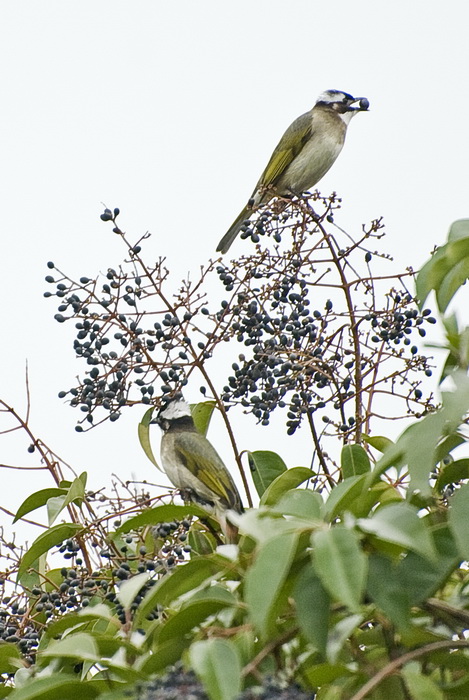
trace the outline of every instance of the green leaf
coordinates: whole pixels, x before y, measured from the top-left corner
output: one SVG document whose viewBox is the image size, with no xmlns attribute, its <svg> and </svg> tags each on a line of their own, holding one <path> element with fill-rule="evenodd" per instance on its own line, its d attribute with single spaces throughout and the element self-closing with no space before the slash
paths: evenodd
<svg viewBox="0 0 469 700">
<path fill-rule="evenodd" d="M 364 474 L 370 471 L 370 461 L 366 452 L 362 446 L 357 444 L 353 444 L 344 446 L 341 453 L 341 466 L 342 474 L 344 479 L 354 476 Z"/>
<path fill-rule="evenodd" d="M 416 287 L 420 307 L 421 309 L 430 291 L 435 291 L 440 311 L 444 312 L 456 291 L 466 280 L 468 271 L 467 262 L 469 255 L 469 231 L 468 220 L 460 220 L 453 223 L 448 238 L 448 242 L 439 248 L 422 268 L 417 276 Z"/>
<path fill-rule="evenodd" d="M 136 613 L 136 625 L 140 624 L 158 605 L 166 606 L 181 596 L 197 588 L 206 581 L 212 580 L 229 565 L 229 561 L 216 556 L 214 557 L 198 557 L 176 567 L 174 571 L 160 579 L 146 594 Z"/>
<path fill-rule="evenodd" d="M 150 438 L 150 425 L 155 407 L 150 407 L 145 413 L 141 421 L 138 425 L 138 439 L 143 450 L 148 459 L 161 471 L 163 471 L 156 460 L 152 450 Z"/>
<path fill-rule="evenodd" d="M 241 690 L 241 663 L 236 646 L 228 640 L 216 639 L 196 642 L 190 647 L 190 662 L 197 675 L 202 682 L 211 700 L 234 700 L 239 694 Z"/>
<path fill-rule="evenodd" d="M 22 662 L 15 663 L 13 662 L 18 661 L 21 659 L 21 655 L 16 644 L 3 642 L 0 645 L 0 674 L 11 673 L 15 673 Z"/>
<path fill-rule="evenodd" d="M 13 521 L 15 523 L 24 516 L 38 508 L 44 506 L 50 498 L 65 495 L 66 491 L 65 489 L 57 488 L 49 488 L 47 489 L 43 489 L 34 493 L 27 497 L 18 510 Z"/>
<path fill-rule="evenodd" d="M 132 530 L 135 530 L 141 527 L 155 525 L 165 522 L 169 522 L 175 519 L 183 519 L 189 515 L 194 515 L 201 518 L 207 518 L 207 512 L 201 508 L 192 504 L 184 505 L 178 505 L 166 504 L 147 509 L 137 515 L 130 518 L 119 527 L 111 536 L 113 539 Z"/>
<path fill-rule="evenodd" d="M 65 675 L 62 670 L 59 675 L 55 674 L 44 678 L 33 678 L 24 686 L 16 689 L 8 696 L 10 700 L 84 700 L 97 698 L 99 694 L 99 690 L 88 683 L 80 683 L 75 675 Z"/>
<path fill-rule="evenodd" d="M 379 481 L 361 494 L 359 498 L 354 500 L 349 506 L 350 511 L 357 518 L 368 516 L 370 512 L 378 502 L 384 505 L 393 502 L 400 502 L 404 499 L 397 489 L 390 484 L 384 481 Z"/>
<path fill-rule="evenodd" d="M 293 597 L 295 601 L 297 619 L 301 630 L 308 641 L 312 643 L 321 654 L 325 655 L 328 636 L 328 629 L 330 613 L 330 597 L 311 566 L 306 566 L 299 575 L 293 591 Z"/>
<path fill-rule="evenodd" d="M 56 525 L 39 535 L 23 556 L 18 571 L 18 577 L 20 578 L 22 574 L 26 572 L 31 565 L 43 554 L 47 552 L 53 547 L 59 544 L 64 540 L 74 536 L 79 531 L 83 529 L 83 525 L 70 523 Z"/>
<path fill-rule="evenodd" d="M 445 312 L 450 302 L 460 287 L 464 285 L 469 276 L 469 249 L 465 249 L 465 253 L 466 257 L 456 262 L 453 266 L 447 273 L 445 277 L 442 281 L 437 291 L 437 300 L 440 311 Z"/>
<path fill-rule="evenodd" d="M 436 449 L 435 454 L 435 462 L 437 463 L 443 460 L 455 449 L 466 442 L 465 436 L 457 432 L 453 432 L 439 442 Z"/>
<path fill-rule="evenodd" d="M 364 442 L 365 442 L 382 453 L 391 445 L 394 444 L 392 440 L 384 436 L 370 436 L 362 433 L 362 438 Z"/>
<path fill-rule="evenodd" d="M 367 588 L 367 592 L 376 604 L 387 616 L 399 630 L 404 630 L 408 628 L 410 624 L 410 602 L 408 592 L 402 586 L 397 566 L 388 558 L 379 554 L 371 554 L 369 558 L 369 566 Z"/>
<path fill-rule="evenodd" d="M 360 541 L 357 534 L 341 525 L 337 525 L 327 530 L 316 531 L 312 534 L 313 556 L 313 562 L 314 568 L 326 589 L 333 598 L 345 604 L 353 611 L 359 611 L 365 586 L 367 574 L 367 558 L 360 546 Z"/>
<path fill-rule="evenodd" d="M 196 428 L 199 433 L 206 436 L 208 431 L 213 412 L 216 407 L 216 401 L 209 400 L 207 401 L 189 405 L 190 407 L 192 416 Z"/>
<path fill-rule="evenodd" d="M 75 478 L 70 487 L 66 496 L 66 501 L 65 505 L 76 502 L 82 501 L 85 497 L 85 492 L 87 480 L 87 473 L 83 472 L 76 478 Z"/>
<path fill-rule="evenodd" d="M 83 500 L 85 496 L 85 490 L 87 479 L 87 473 L 84 472 L 72 482 L 68 488 L 67 492 L 63 495 L 56 497 L 50 498 L 47 503 L 48 517 L 49 524 L 51 526 L 61 511 L 66 508 L 69 504 L 74 503 L 80 504 Z"/>
<path fill-rule="evenodd" d="M 401 674 L 404 679 L 406 687 L 411 696 L 412 700 L 444 700 L 445 696 L 440 688 L 434 683 L 430 677 L 422 674 L 419 664 L 415 663 L 410 663 L 401 670 Z"/>
<path fill-rule="evenodd" d="M 362 475 L 349 477 L 335 486 L 332 490 L 325 504 L 325 513 L 329 520 L 333 520 L 336 516 L 344 511 L 358 498 L 362 496 L 367 475 Z"/>
<path fill-rule="evenodd" d="M 152 651 L 155 652 L 146 657 L 142 664 L 139 666 L 139 670 L 143 675 L 148 677 L 149 675 L 158 674 L 165 670 L 170 666 L 181 660 L 184 651 L 189 646 L 190 642 L 187 638 L 182 636 L 178 638 L 172 638 L 162 643 L 159 641 Z"/>
<path fill-rule="evenodd" d="M 288 469 L 279 455 L 271 451 L 255 451 L 253 452 L 247 452 L 249 464 L 253 480 L 257 493 L 261 497 L 270 484 L 281 474 Z"/>
<path fill-rule="evenodd" d="M 410 477 L 410 492 L 419 490 L 423 497 L 429 497 L 432 493 L 429 483 L 429 476 L 436 464 L 435 458 L 438 446 L 442 437 L 456 431 L 460 424 L 469 404 L 469 378 L 464 374 L 460 372 L 454 374 L 455 391 L 442 393 L 442 408 L 411 425 L 403 432 L 396 443 L 389 447 L 377 464 L 373 472 L 374 481 L 387 469 L 392 466 L 407 464 L 409 469 Z"/>
<path fill-rule="evenodd" d="M 461 239 L 469 238 L 469 219 L 460 219 L 455 221 L 451 224 L 448 236 L 448 241 L 457 241 Z"/>
<path fill-rule="evenodd" d="M 198 627 L 210 617 L 214 616 L 221 610 L 228 607 L 226 601 L 214 600 L 197 600 L 188 604 L 166 620 L 159 630 L 158 641 L 162 643 L 174 639 L 179 639 L 190 632 L 196 627 Z"/>
<path fill-rule="evenodd" d="M 364 620 L 364 616 L 359 614 L 354 614 L 341 619 L 335 624 L 330 633 L 327 648 L 327 657 L 333 664 L 337 663 L 340 658 L 343 647 L 355 630 Z"/>
<path fill-rule="evenodd" d="M 318 492 L 308 489 L 294 489 L 288 491 L 282 495 L 276 505 L 271 508 L 272 512 L 275 512 L 308 520 L 320 520 L 322 516 L 322 512 L 324 504 L 322 497 Z"/>
<path fill-rule="evenodd" d="M 440 470 L 436 484 L 436 488 L 440 493 L 444 487 L 449 484 L 453 484 L 463 480 L 469 479 L 469 458 L 463 458 L 465 459 L 460 459 L 443 466 Z"/>
<path fill-rule="evenodd" d="M 65 501 L 65 495 L 50 498 L 47 502 L 47 514 L 49 526 L 53 525 L 53 524 L 57 517 L 63 509 Z"/>
<path fill-rule="evenodd" d="M 295 488 L 312 477 L 313 473 L 309 468 L 301 467 L 295 467 L 285 471 L 273 480 L 263 493 L 259 503 L 262 505 L 270 506 L 276 503 L 283 494 L 291 489 Z"/>
<path fill-rule="evenodd" d="M 72 658 L 77 658 L 81 660 L 89 660 L 93 662 L 97 661 L 100 657 L 98 647 L 95 638 L 90 634 L 83 632 L 68 635 L 59 640 L 52 641 L 43 649 L 39 652 L 41 657 L 52 656 L 59 658 L 63 657 Z"/>
<path fill-rule="evenodd" d="M 134 576 L 128 580 L 122 582 L 119 588 L 119 591 L 117 595 L 118 600 L 123 606 L 123 607 L 128 609 L 141 589 L 146 583 L 150 577 L 149 572 L 144 572 Z"/>
<path fill-rule="evenodd" d="M 460 554 L 462 558 L 469 560 L 469 484 L 463 484 L 453 495 L 450 502 L 449 519 L 449 524 Z"/>
<path fill-rule="evenodd" d="M 403 560 L 399 562 L 397 572 L 402 588 L 406 591 L 412 605 L 417 605 L 431 596 L 440 588 L 453 571 L 459 564 L 462 558 L 458 551 L 450 529 L 447 525 L 440 525 L 433 530 L 433 537 L 438 556 L 435 563 L 414 552 L 410 552 Z"/>
<path fill-rule="evenodd" d="M 353 672 L 344 665 L 328 663 L 321 664 L 315 664 L 308 668 L 302 669 L 302 675 L 304 674 L 312 688 L 324 687 L 327 686 L 337 679 L 351 676 Z M 343 695 L 339 686 L 338 688 L 339 693 L 337 695 L 333 695 L 334 700 L 341 700 Z"/>
<path fill-rule="evenodd" d="M 369 518 L 358 519 L 357 524 L 362 531 L 373 534 L 382 540 L 396 544 L 416 552 L 433 561 L 436 559 L 436 553 L 431 534 L 424 521 L 418 515 L 418 510 L 407 503 L 402 502 L 384 506 L 380 508 Z"/>
<path fill-rule="evenodd" d="M 283 585 L 287 577 L 296 552 L 299 536 L 298 532 L 281 533 L 274 539 L 268 540 L 259 550 L 253 564 L 247 572 L 245 582 L 245 599 L 253 622 L 264 638 L 268 636 L 272 622 L 271 616 Z"/>
</svg>

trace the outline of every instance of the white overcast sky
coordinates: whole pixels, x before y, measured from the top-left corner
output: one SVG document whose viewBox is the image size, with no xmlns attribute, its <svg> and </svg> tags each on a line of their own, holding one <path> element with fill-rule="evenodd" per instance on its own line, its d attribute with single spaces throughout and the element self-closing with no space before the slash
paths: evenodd
<svg viewBox="0 0 469 700">
<path fill-rule="evenodd" d="M 217 242 L 246 201 L 275 144 L 290 122 L 313 105 L 318 94 L 329 87 L 370 98 L 370 113 L 358 115 L 350 127 L 343 153 L 319 186 L 325 195 L 336 189 L 345 200 L 340 222 L 352 233 L 372 219 L 383 215 L 389 234 L 384 245 L 396 260 L 395 270 L 424 263 L 434 245 L 443 242 L 453 219 L 469 217 L 468 177 L 469 55 L 467 0 L 322 1 L 310 0 L 181 0 L 177 2 L 104 0 L 5 0 L 0 9 L 1 128 L 0 133 L 0 191 L 2 323 L 0 396 L 21 412 L 25 406 L 24 373 L 28 361 L 32 399 L 31 428 L 78 470 L 89 469 L 94 487 L 109 482 L 111 473 L 150 479 L 156 477 L 136 442 L 137 409 L 117 424 L 80 436 L 74 432 L 76 413 L 57 398 L 58 390 L 71 387 L 82 368 L 71 350 L 72 329 L 54 322 L 55 304 L 42 298 L 49 259 L 71 274 L 92 276 L 122 259 L 121 243 L 99 219 L 103 204 L 122 208 L 121 224 L 133 239 L 148 230 L 154 235 L 147 247 L 149 259 L 163 254 L 178 275 L 202 265 L 214 253 Z M 51 485 L 44 475 L 3 471 L 4 503 L 13 509 L 31 489 Z M 1 438 L 0 462 L 35 464 L 26 451 L 27 443 Z M 255 431 L 244 449 L 273 447 L 271 433 Z M 299 462 L 289 441 L 282 452 L 291 467 Z M 240 254 L 243 241 L 237 241 L 231 252 Z M 199 400 L 196 390 L 188 399 Z"/>
</svg>

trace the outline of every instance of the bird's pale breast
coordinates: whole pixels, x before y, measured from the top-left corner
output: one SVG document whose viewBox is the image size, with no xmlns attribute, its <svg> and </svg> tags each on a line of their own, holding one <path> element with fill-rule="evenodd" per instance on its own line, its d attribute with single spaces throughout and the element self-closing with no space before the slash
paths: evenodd
<svg viewBox="0 0 469 700">
<path fill-rule="evenodd" d="M 337 134 L 330 134 L 321 130 L 320 135 L 315 132 L 287 169 L 277 184 L 277 189 L 281 194 L 294 193 L 301 193 L 314 187 L 331 167 L 342 149 L 344 141 L 338 141 Z"/>
</svg>

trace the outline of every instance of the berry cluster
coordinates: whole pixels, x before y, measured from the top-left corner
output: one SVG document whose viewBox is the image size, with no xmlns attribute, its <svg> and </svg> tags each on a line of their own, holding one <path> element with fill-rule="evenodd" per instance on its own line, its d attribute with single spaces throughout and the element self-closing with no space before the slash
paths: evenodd
<svg viewBox="0 0 469 700">
<path fill-rule="evenodd" d="M 27 608 L 23 606 L 16 600 L 8 596 L 4 596 L 1 603 L 0 610 L 0 640 L 9 643 L 16 643 L 24 656 L 27 663 L 33 663 L 35 654 L 39 641 L 39 632 L 29 618 Z"/>
<path fill-rule="evenodd" d="M 0 603 L 0 640 L 16 644 L 29 664 L 33 663 L 42 632 L 47 626 L 68 613 L 75 612 L 98 603 L 104 603 L 112 607 L 115 615 L 123 625 L 129 622 L 125 611 L 118 598 L 119 585 L 139 573 L 149 572 L 152 576 L 139 591 L 130 607 L 130 613 L 135 612 L 146 593 L 157 581 L 186 559 L 192 550 L 189 543 L 191 522 L 189 518 L 180 521 L 162 522 L 152 528 L 153 540 L 145 547 L 137 533 L 127 535 L 118 548 L 103 546 L 103 539 L 95 537 L 92 544 L 104 564 L 91 572 L 84 566 L 82 556 L 77 556 L 81 547 L 73 537 L 57 546 L 64 559 L 73 559 L 72 565 L 65 566 L 50 581 L 43 587 L 35 586 L 23 597 L 4 595 Z M 149 614 L 148 619 L 156 619 L 159 613 L 155 610 Z M 114 527 L 120 527 L 120 520 L 115 520 Z"/>
<path fill-rule="evenodd" d="M 363 246 L 371 236 L 380 237 L 381 221 L 374 221 L 358 242 L 342 247 L 324 227 L 326 222 L 333 227 L 333 211 L 341 205 L 335 196 L 324 200 L 316 193 L 310 197 L 311 201 L 321 200 L 324 210 L 320 217 L 312 209 L 307 198 L 285 202 L 280 214 L 261 211 L 254 223 L 247 222 L 243 235 L 256 241 L 259 235 L 278 236 L 287 229 L 291 233 L 292 248 L 284 251 L 256 248 L 256 252 L 230 263 L 210 262 L 195 282 L 184 280 L 177 294 L 170 296 L 164 289 L 168 273 L 162 261 L 149 268 L 140 256 L 141 246 L 128 244 L 115 222 L 118 211 L 106 210 L 101 218 L 114 223 L 114 231 L 124 238 L 130 258 L 117 269 L 108 269 L 105 281 L 83 277 L 76 283 L 62 274 L 46 277 L 60 301 L 56 321 L 76 319 L 75 353 L 90 367 L 78 386 L 59 393 L 84 414 L 76 428 L 79 432 L 96 424 L 96 410 L 105 411 L 103 419 L 118 420 L 124 407 L 136 404 L 159 405 L 162 397 L 181 391 L 194 369 L 201 371 L 207 384 L 206 362 L 215 354 L 219 344 L 234 340 L 243 346 L 244 353 L 230 356 L 233 371 L 228 377 L 220 397 L 228 408 L 238 403 L 260 423 L 267 426 L 277 408 L 287 411 L 287 433 L 292 435 L 306 417 L 311 426 L 316 413 L 332 434 L 346 435 L 366 421 L 377 386 L 390 382 L 390 392 L 404 400 L 408 414 L 430 408 L 429 399 L 423 398 L 419 373 L 432 374 L 411 335 L 425 336 L 424 324 L 436 322 L 427 309 L 420 314 L 414 301 L 405 289 L 378 294 L 369 266 L 374 254 Z M 218 305 L 211 297 L 209 306 L 204 290 L 205 279 L 214 270 L 223 286 L 225 297 Z M 355 269 L 355 265 L 365 269 L 363 278 Z M 358 261 L 357 251 L 367 251 Z"/>
<path fill-rule="evenodd" d="M 136 684 L 135 689 L 127 691 L 130 700 L 179 700 L 183 698 L 193 700 L 208 700 L 208 696 L 200 682 L 192 671 L 185 671 L 180 667 L 176 667 L 163 677 L 149 681 Z M 295 684 L 287 685 L 278 681 L 274 678 L 266 678 L 262 686 L 255 686 L 247 689 L 237 696 L 236 700 L 313 700 L 314 694 L 303 691 Z"/>
<path fill-rule="evenodd" d="M 147 318 L 144 310 L 136 310 L 140 300 L 145 302 L 148 291 L 142 287 L 142 278 L 135 273 L 129 274 L 109 268 L 99 293 L 97 281 L 82 276 L 76 284 L 59 273 L 59 282 L 51 274 L 46 277 L 47 282 L 55 285 L 55 292 L 45 292 L 46 297 L 55 296 L 61 299 L 55 318 L 60 324 L 71 318 L 77 319 L 75 326 L 77 331 L 73 346 L 76 356 L 84 360 L 89 368 L 80 385 L 59 393 L 59 398 L 69 397 L 71 407 L 79 408 L 85 415 L 76 428 L 80 433 L 86 424 L 93 425 L 96 408 L 103 409 L 112 422 L 118 419 L 124 406 L 137 403 L 150 404 L 154 402 L 155 386 L 160 379 L 159 392 L 165 395 L 186 384 L 186 368 L 194 358 L 191 339 L 187 333 L 193 314 L 184 311 L 181 321 L 175 312 L 162 313 L 159 321 L 143 325 L 142 321 Z M 204 353 L 204 344 L 200 339 L 195 345 L 195 357 Z M 133 311 L 122 313 L 122 305 L 133 307 Z M 48 268 L 54 269 L 54 263 L 48 262 Z"/>
<path fill-rule="evenodd" d="M 422 338 L 425 334 L 423 322 L 436 323 L 427 309 L 421 315 L 409 294 L 391 293 L 387 299 L 388 309 L 354 311 L 353 326 L 346 312 L 337 309 L 331 299 L 324 299 L 322 308 L 312 309 L 312 300 L 318 301 L 318 289 L 311 279 L 311 266 L 308 258 L 293 254 L 282 258 L 282 274 L 274 274 L 272 257 L 243 266 L 243 291 L 238 293 L 230 306 L 231 312 L 229 333 L 250 352 L 242 353 L 232 367 L 233 371 L 223 389 L 222 398 L 226 404 L 239 403 L 263 425 L 268 425 L 273 411 L 278 407 L 287 409 L 287 432 L 292 435 L 305 417 L 330 405 L 338 412 L 338 419 L 326 418 L 325 422 L 334 423 L 342 434 L 352 430 L 355 424 L 355 393 L 364 391 L 366 377 L 374 372 L 380 362 L 380 377 L 386 359 L 400 360 L 403 376 L 410 368 L 431 374 L 423 357 L 412 359 L 419 351 L 414 344 L 406 358 L 398 345 L 411 345 L 410 335 L 416 331 Z M 222 264 L 217 267 L 219 277 L 226 290 L 239 289 L 239 272 Z M 420 400 L 417 380 L 409 380 L 408 396 L 415 400 Z M 383 346 L 380 354 L 375 353 L 377 342 Z M 359 366 L 359 374 L 356 370 L 357 357 Z M 350 401 L 350 411 L 345 407 Z"/>
</svg>

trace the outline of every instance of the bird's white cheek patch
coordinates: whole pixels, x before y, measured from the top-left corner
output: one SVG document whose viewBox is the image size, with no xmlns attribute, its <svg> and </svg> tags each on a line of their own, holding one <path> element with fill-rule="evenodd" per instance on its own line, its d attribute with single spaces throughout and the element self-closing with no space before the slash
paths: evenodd
<svg viewBox="0 0 469 700">
<path fill-rule="evenodd" d="M 353 111 L 348 111 L 344 113 L 339 113 L 340 118 L 342 119 L 344 123 L 348 126 L 348 125 L 353 117 L 359 110 L 351 110 Z"/>
</svg>

